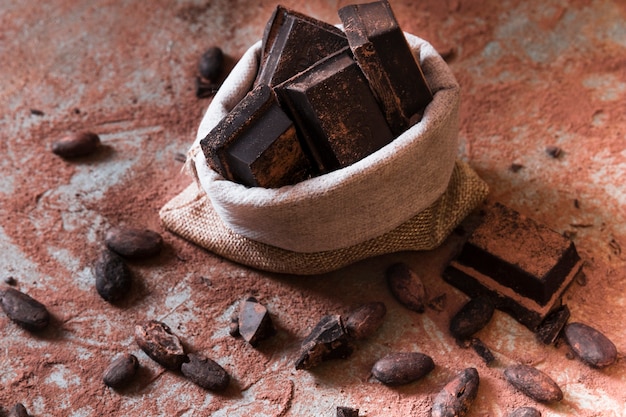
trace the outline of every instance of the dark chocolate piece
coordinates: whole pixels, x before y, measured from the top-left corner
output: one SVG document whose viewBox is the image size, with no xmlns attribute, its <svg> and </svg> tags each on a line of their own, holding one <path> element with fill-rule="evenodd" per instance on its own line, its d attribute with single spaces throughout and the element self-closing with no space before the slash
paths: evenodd
<svg viewBox="0 0 626 417">
<path fill-rule="evenodd" d="M 260 303 L 253 297 L 248 297 L 240 306 L 238 318 L 238 331 L 243 339 L 253 346 L 257 346 L 262 340 L 266 339 L 275 333 L 275 329 L 268 311 L 266 307 Z"/>
<path fill-rule="evenodd" d="M 547 345 L 554 344 L 560 335 L 570 316 L 570 311 L 567 305 L 563 305 L 550 313 L 539 326 L 536 332 L 538 339 Z"/>
<path fill-rule="evenodd" d="M 501 204 L 496 203 L 486 208 L 486 213 L 482 221 L 472 233 L 457 258 L 451 262 L 444 272 L 443 278 L 471 296 L 488 295 L 493 299 L 497 308 L 506 312 L 534 331 L 551 311 L 560 305 L 561 297 L 582 266 L 582 262 L 572 242 L 560 234 Z"/>
<path fill-rule="evenodd" d="M 233 109 L 200 143 L 202 149 L 210 167 L 227 179 L 249 186 L 273 188 L 296 183 L 311 176 L 311 165 L 300 145 L 293 123 L 278 104 L 272 90 L 266 86 L 259 86 L 246 95 Z"/>
<path fill-rule="evenodd" d="M 300 354 L 295 365 L 295 369 L 309 369 L 320 364 L 321 362 L 332 359 L 343 359 L 352 354 L 354 347 L 341 319 L 340 315 L 327 315 L 322 318 L 302 343 Z"/>
<path fill-rule="evenodd" d="M 306 144 L 321 173 L 326 173 L 352 164 L 381 148 L 393 140 L 393 136 L 377 103 L 363 75 L 354 61 L 348 47 L 319 62 L 305 71 L 276 87 L 275 90 L 280 100 L 287 108 L 296 124 L 301 138 Z"/>
<path fill-rule="evenodd" d="M 268 22 L 263 35 L 261 63 L 256 85 L 265 84 L 273 87 L 288 79 L 322 59 L 348 46 L 347 40 L 344 33 L 338 28 L 327 23 L 294 11 L 279 5 Z"/>
<path fill-rule="evenodd" d="M 432 99 L 432 93 L 423 74 L 419 63 L 414 56 L 388 2 L 383 0 L 371 3 L 351 5 L 343 7 L 338 11 L 351 48 L 357 61 L 382 107 L 386 118 L 394 134 L 398 135 L 407 129 L 413 121 L 420 120 L 426 106 Z"/>
</svg>

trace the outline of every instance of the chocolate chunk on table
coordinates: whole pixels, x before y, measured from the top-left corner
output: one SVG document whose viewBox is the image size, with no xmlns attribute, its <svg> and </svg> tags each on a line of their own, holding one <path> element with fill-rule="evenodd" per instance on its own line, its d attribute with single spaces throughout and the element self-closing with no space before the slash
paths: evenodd
<svg viewBox="0 0 626 417">
<path fill-rule="evenodd" d="M 200 143 L 201 147 L 210 167 L 226 179 L 246 185 L 273 188 L 296 183 L 311 176 L 311 165 L 301 146 L 293 123 L 280 107 L 272 90 L 266 86 L 259 86 L 246 95 L 232 110 Z"/>
<path fill-rule="evenodd" d="M 264 84 L 274 86 L 301 72 L 321 59 L 348 46 L 347 40 L 344 33 L 338 28 L 309 16 L 291 10 L 279 5 L 268 22 L 263 35 L 261 63 L 256 85 Z"/>
<path fill-rule="evenodd" d="M 494 203 L 486 208 L 485 216 L 465 243 L 459 255 L 449 265 L 444 272 L 444 279 L 471 296 L 486 295 L 491 296 L 499 309 L 508 313 L 534 331 L 551 311 L 561 305 L 561 297 L 583 264 L 572 241 L 547 227 L 499 203 Z"/>
<path fill-rule="evenodd" d="M 274 88 L 282 105 L 287 108 L 297 127 L 299 136 L 305 143 L 320 172 L 325 173 L 350 165 L 371 154 L 393 140 L 393 136 L 365 78 L 353 58 L 349 48 L 344 49 L 328 57 L 294 77 Z"/>
<path fill-rule="evenodd" d="M 398 135 L 407 129 L 413 121 L 421 119 L 425 108 L 432 99 L 432 93 L 427 83 L 419 63 L 414 56 L 388 2 L 380 1 L 371 3 L 345 6 L 338 11 L 351 48 L 357 61 L 382 107 L 386 118 L 394 134 Z"/>
</svg>

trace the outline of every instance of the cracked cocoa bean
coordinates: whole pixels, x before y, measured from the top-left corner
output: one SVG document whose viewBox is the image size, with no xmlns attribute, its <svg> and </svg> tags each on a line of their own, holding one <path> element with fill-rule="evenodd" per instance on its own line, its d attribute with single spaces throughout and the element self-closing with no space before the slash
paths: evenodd
<svg viewBox="0 0 626 417">
<path fill-rule="evenodd" d="M 462 417 L 467 414 L 477 394 L 479 383 L 479 374 L 475 368 L 466 368 L 458 374 L 449 382 L 444 387 L 437 395 L 434 400 L 431 412 L 431 417 Z"/>
<path fill-rule="evenodd" d="M 105 240 L 106 246 L 114 252 L 126 258 L 133 259 L 143 259 L 155 256 L 159 254 L 163 245 L 163 240 L 161 235 L 153 230 L 127 227 L 116 227 L 109 230 L 106 235 Z"/>
<path fill-rule="evenodd" d="M 614 363 L 617 358 L 617 350 L 612 341 L 599 331 L 583 323 L 571 323 L 565 326 L 564 333 L 567 342 L 576 356 L 585 363 L 594 368 L 604 368 Z"/>
<path fill-rule="evenodd" d="M 34 332 L 43 330 L 48 326 L 50 319 L 50 315 L 46 307 L 41 303 L 30 296 L 14 288 L 7 288 L 0 293 L 0 303 L 5 314 L 14 322 L 25 329 Z"/>
<path fill-rule="evenodd" d="M 172 333 L 170 327 L 163 323 L 155 320 L 150 320 L 143 324 L 135 326 L 135 340 L 139 347 L 151 358 L 166 368 L 173 370 L 179 370 L 182 364 L 187 358 L 182 344 L 178 337 Z"/>
<path fill-rule="evenodd" d="M 512 365 L 505 368 L 504 373 L 506 379 L 509 383 L 527 396 L 539 402 L 546 403 L 558 402 L 563 399 L 563 394 L 559 386 L 546 374 L 531 366 L 520 364 Z"/>
<path fill-rule="evenodd" d="M 395 352 L 387 355 L 376 362 L 372 369 L 372 375 L 384 384 L 393 386 L 407 384 L 421 379 L 433 370 L 435 366 L 431 357 L 422 353 L 414 352 Z"/>
<path fill-rule="evenodd" d="M 221 391 L 227 388 L 230 380 L 230 376 L 223 367 L 211 359 L 199 354 L 189 353 L 188 360 L 181 365 L 181 370 L 182 374 L 198 386 L 211 391 Z"/>
</svg>

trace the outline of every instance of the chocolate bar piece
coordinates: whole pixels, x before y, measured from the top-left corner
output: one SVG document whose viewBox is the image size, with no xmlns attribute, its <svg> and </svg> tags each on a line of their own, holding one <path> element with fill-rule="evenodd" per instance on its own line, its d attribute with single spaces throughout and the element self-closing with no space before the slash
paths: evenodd
<svg viewBox="0 0 626 417">
<path fill-rule="evenodd" d="M 363 75 L 352 57 L 350 49 L 346 47 L 283 83 L 275 87 L 279 100 L 288 110 L 298 129 L 298 133 L 308 149 L 320 172 L 325 173 L 350 165 L 379 149 L 393 140 L 393 135 Z"/>
<path fill-rule="evenodd" d="M 201 147 L 210 167 L 227 179 L 249 186 L 273 188 L 302 181 L 311 175 L 311 165 L 303 151 L 297 136 L 294 124 L 280 107 L 272 90 L 266 86 L 259 86 L 246 95 L 232 110 L 200 143 Z"/>
<path fill-rule="evenodd" d="M 348 46 L 347 40 L 344 33 L 338 28 L 327 23 L 288 9 L 282 6 L 277 6 L 265 29 L 262 44 L 262 52 L 260 69 L 256 84 L 265 84 L 273 87 L 304 70 L 321 59 Z"/>
<path fill-rule="evenodd" d="M 420 120 L 427 105 L 432 99 L 432 94 L 419 64 L 413 54 L 387 0 L 372 3 L 351 5 L 343 7 L 338 12 L 355 58 L 362 70 L 381 105 L 389 125 L 395 135 L 402 133 L 413 123 Z"/>
<path fill-rule="evenodd" d="M 449 265 L 444 272 L 443 278 L 471 296 L 490 295 L 498 308 L 508 313 L 534 331 L 550 312 L 561 305 L 561 297 L 583 264 L 572 241 L 545 226 L 499 203 L 495 203 L 487 207 L 485 216 L 465 243 L 459 255 Z"/>
</svg>

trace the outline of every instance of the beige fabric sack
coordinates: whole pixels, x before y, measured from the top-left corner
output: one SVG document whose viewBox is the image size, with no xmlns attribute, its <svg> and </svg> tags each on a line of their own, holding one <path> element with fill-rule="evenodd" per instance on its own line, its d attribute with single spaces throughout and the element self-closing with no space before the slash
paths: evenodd
<svg viewBox="0 0 626 417">
<path fill-rule="evenodd" d="M 385 147 L 348 167 L 292 185 L 275 189 L 251 188 L 226 180 L 208 167 L 198 142 L 249 92 L 258 71 L 261 43 L 256 43 L 243 56 L 214 97 L 199 127 L 196 139 L 188 153 L 187 168 L 194 180 L 190 186 L 164 206 L 160 212 L 161 220 L 167 229 L 217 254 L 242 264 L 267 271 L 306 275 L 328 272 L 368 257 L 404 250 L 425 250 L 437 247 L 460 221 L 487 196 L 487 185 L 464 163 L 456 160 L 458 128 L 459 86 L 447 65 L 430 44 L 415 36 L 406 34 L 410 46 L 418 58 L 434 95 L 421 120 Z"/>
</svg>

